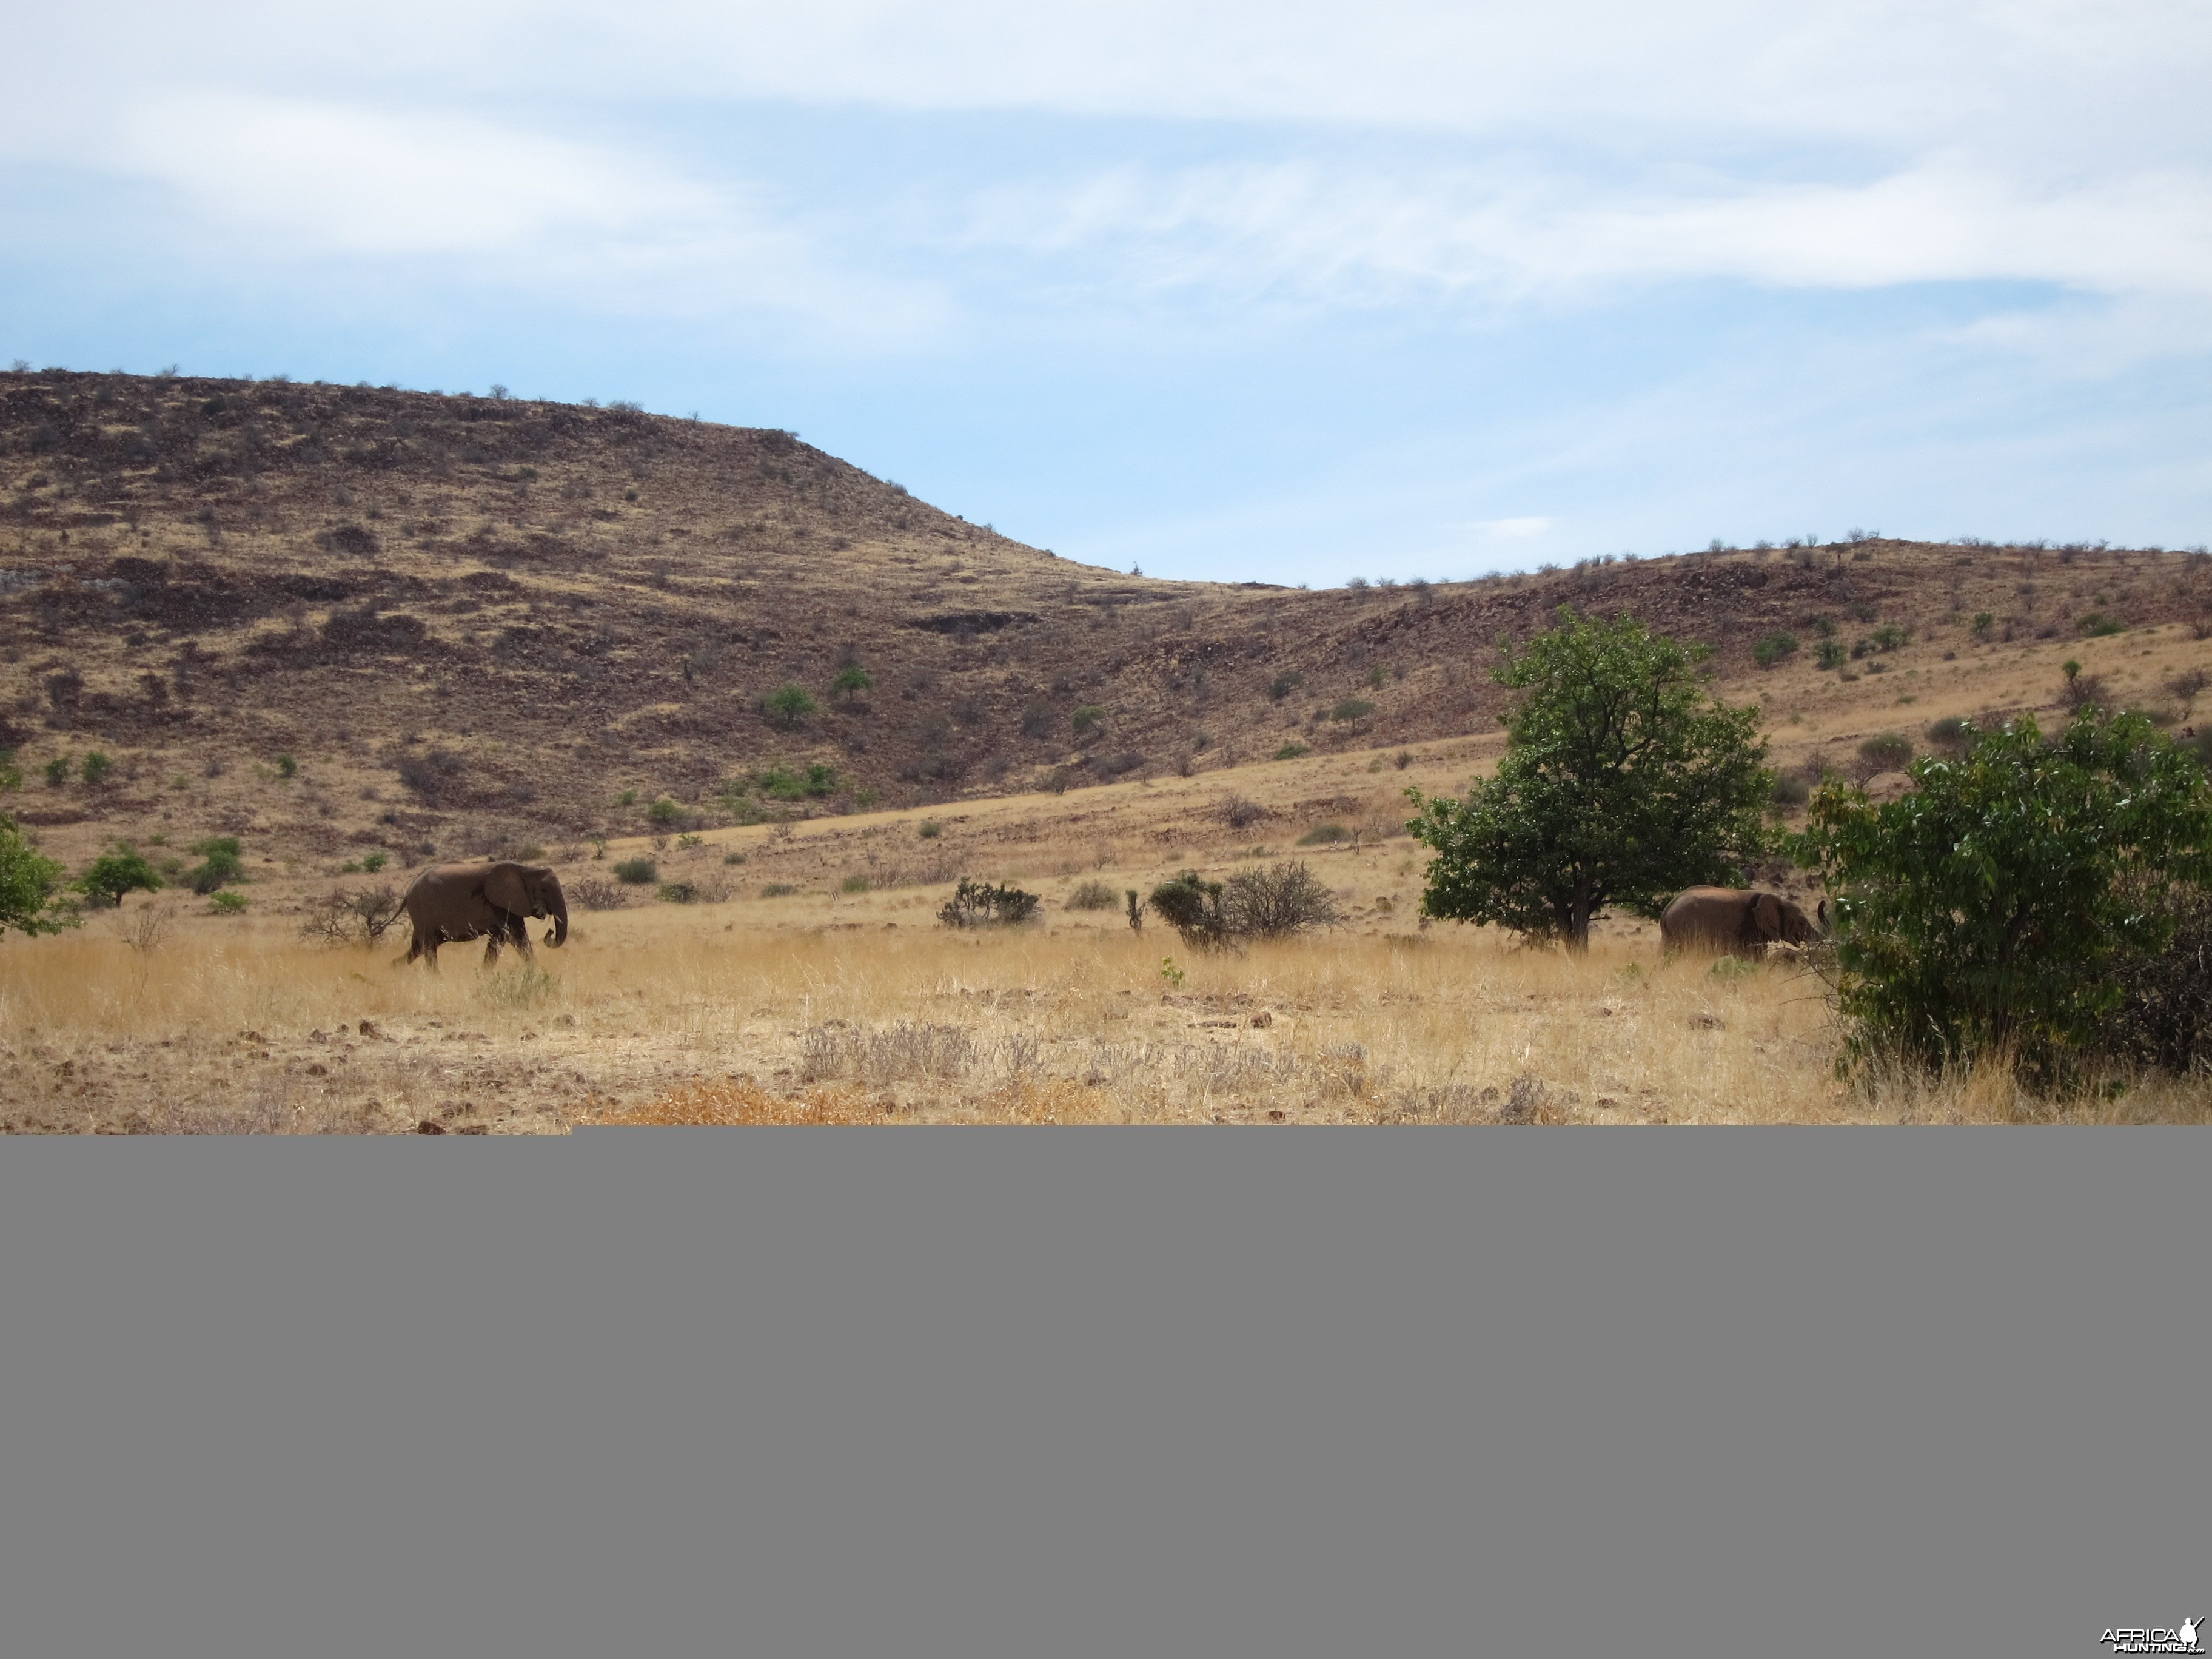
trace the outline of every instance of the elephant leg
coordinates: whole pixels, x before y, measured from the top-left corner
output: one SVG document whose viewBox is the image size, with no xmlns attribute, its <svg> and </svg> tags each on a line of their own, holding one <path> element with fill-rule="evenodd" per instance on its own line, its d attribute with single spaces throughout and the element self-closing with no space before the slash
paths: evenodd
<svg viewBox="0 0 2212 1659">
<path fill-rule="evenodd" d="M 503 933 L 500 927 L 495 926 L 487 935 L 487 946 L 483 965 L 488 967 L 494 965 L 497 959 L 502 941 Z"/>
<path fill-rule="evenodd" d="M 534 963 L 534 952 L 532 944 L 528 935 L 525 918 L 516 915 L 512 920 L 511 941 L 526 963 Z"/>
</svg>

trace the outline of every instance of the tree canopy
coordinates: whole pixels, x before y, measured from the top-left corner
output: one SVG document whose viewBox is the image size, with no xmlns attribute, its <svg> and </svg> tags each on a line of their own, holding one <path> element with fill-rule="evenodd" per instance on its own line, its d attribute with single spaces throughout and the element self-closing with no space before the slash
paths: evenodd
<svg viewBox="0 0 2212 1659">
<path fill-rule="evenodd" d="M 1494 779 L 1474 781 L 1462 799 L 1407 793 L 1418 811 L 1408 830 L 1433 851 L 1422 907 L 1432 917 L 1495 924 L 1584 950 L 1592 919 L 1611 905 L 1653 916 L 1684 886 L 1741 883 L 1746 862 L 1766 849 L 1764 806 L 1772 783 L 1755 707 L 1732 708 L 1709 698 L 1694 674 L 1707 649 L 1654 634 L 1626 613 L 1611 622 L 1583 618 L 1563 605 L 1556 626 L 1499 662 L 1494 678 L 1522 693 L 1507 718 L 1508 746 Z"/>
<path fill-rule="evenodd" d="M 2212 794 L 2203 770 L 2137 714 L 2107 719 L 2089 708 L 2048 740 L 2030 717 L 1988 732 L 1964 726 L 1965 754 L 1916 762 L 1909 794 L 1876 805 L 1859 790 L 1832 783 L 1814 796 L 1796 854 L 1822 873 L 1838 916 L 1839 998 L 1856 1056 L 1901 1059 L 1931 1067 L 1967 1060 L 1984 1051 L 2008 1052 L 2040 1074 L 2097 1040 L 2099 1022 L 2124 995 L 2111 971 L 2116 959 L 2162 951 L 2174 926 L 2175 886 L 2212 878 Z"/>
<path fill-rule="evenodd" d="M 27 934 L 51 933 L 76 924 L 73 916 L 55 912 L 52 903 L 65 872 L 62 865 L 37 853 L 25 840 L 13 820 L 0 815 L 0 934 L 10 927 Z"/>
</svg>

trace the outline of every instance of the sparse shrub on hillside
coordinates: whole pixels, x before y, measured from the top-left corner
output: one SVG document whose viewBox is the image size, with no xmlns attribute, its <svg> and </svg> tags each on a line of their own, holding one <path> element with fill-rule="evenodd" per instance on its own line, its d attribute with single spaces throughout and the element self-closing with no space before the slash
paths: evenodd
<svg viewBox="0 0 2212 1659">
<path fill-rule="evenodd" d="M 1271 816 L 1267 809 L 1245 797 L 1232 794 L 1224 800 L 1219 810 L 1223 821 L 1233 829 L 1243 830 Z"/>
<path fill-rule="evenodd" d="M 1868 639 L 1875 650 L 1886 653 L 1898 649 L 1911 641 L 1911 629 L 1895 624 L 1886 624 L 1875 629 Z"/>
<path fill-rule="evenodd" d="M 700 895 L 697 886 L 690 881 L 678 880 L 659 884 L 656 894 L 661 902 L 674 904 L 690 904 L 698 901 Z"/>
<path fill-rule="evenodd" d="M 798 887 L 791 884 L 770 883 L 763 885 L 760 890 L 760 896 L 763 899 L 773 899 L 794 895 L 799 890 Z"/>
<path fill-rule="evenodd" d="M 2192 718 L 2195 702 L 2212 683 L 2212 676 L 2201 667 L 2193 667 L 2172 672 L 2163 682 L 2163 688 L 2181 704 L 2181 717 L 2185 721 Z"/>
<path fill-rule="evenodd" d="M 1937 720 L 1926 726 L 1925 734 L 1930 744 L 1946 754 L 1957 754 L 1964 750 L 1971 737 L 1971 723 L 1963 717 L 1951 716 Z"/>
<path fill-rule="evenodd" d="M 1853 1060 L 1899 1061 L 1933 1071 L 1965 1065 L 1984 1055 L 2010 1057 L 2039 1081 L 2065 1082 L 2126 994 L 2111 970 L 2118 957 L 2160 957 L 2176 933 L 2176 896 L 2212 875 L 2212 789 L 2202 771 L 2136 715 L 2105 720 L 2090 711 L 2047 742 L 2032 718 L 1971 735 L 1963 759 L 1917 763 L 1910 795 L 1879 806 L 1856 791 L 1829 787 L 1814 798 L 1810 829 L 1793 843 L 1797 857 L 1819 871 L 1837 908 L 1839 998 Z"/>
<path fill-rule="evenodd" d="M 149 862 L 127 842 L 122 842 L 98 858 L 70 885 L 96 907 L 118 908 L 125 894 L 134 890 L 158 891 L 165 883 Z"/>
<path fill-rule="evenodd" d="M 1374 712 L 1376 705 L 1370 702 L 1358 698 L 1345 698 L 1335 704 L 1330 712 L 1329 719 L 1341 722 L 1363 719 Z"/>
<path fill-rule="evenodd" d="M 1752 648 L 1754 660 L 1761 669 L 1770 668 L 1786 656 L 1795 653 L 1801 647 L 1797 636 L 1786 632 L 1774 632 L 1763 636 L 1755 641 Z"/>
<path fill-rule="evenodd" d="M 2102 675 L 2084 672 L 2079 660 L 2069 659 L 2062 665 L 2063 684 L 2061 690 L 2062 699 L 2070 710 L 2078 711 L 2093 706 L 2104 708 L 2108 702 L 2106 681 Z"/>
<path fill-rule="evenodd" d="M 1784 775 L 1778 775 L 1770 793 L 1770 803 L 1778 809 L 1788 810 L 1804 806 L 1809 800 L 1811 791 L 1809 784 L 1802 778 Z"/>
<path fill-rule="evenodd" d="M 1334 926 L 1341 920 L 1332 894 L 1301 860 L 1266 866 L 1231 876 L 1224 885 L 1222 908 L 1230 937 L 1268 939 L 1284 939 L 1310 928 Z"/>
<path fill-rule="evenodd" d="M 1313 827 L 1298 837 L 1297 844 L 1301 846 L 1327 845 L 1340 842 L 1348 838 L 1348 832 L 1340 824 L 1326 823 Z"/>
<path fill-rule="evenodd" d="M 818 704 L 811 695 L 796 683 L 787 683 L 762 699 L 761 710 L 773 725 L 782 730 L 794 730 L 803 720 L 818 711 Z"/>
<path fill-rule="evenodd" d="M 454 791 L 465 766 L 461 757 L 442 748 L 433 748 L 423 755 L 402 754 L 393 765 L 402 781 L 426 802 L 437 802 Z"/>
<path fill-rule="evenodd" d="M 870 878 L 865 874 L 854 874 L 844 878 L 840 884 L 841 891 L 848 895 L 862 895 L 871 891 L 872 884 Z"/>
<path fill-rule="evenodd" d="M 1094 879 L 1083 882 L 1073 890 L 1066 902 L 1066 908 L 1080 911 L 1094 911 L 1114 908 L 1119 902 L 1115 890 L 1106 884 Z"/>
<path fill-rule="evenodd" d="M 192 843 L 189 850 L 204 860 L 185 878 L 187 884 L 196 894 L 209 895 L 231 884 L 246 881 L 246 877 L 239 840 L 234 837 L 211 837 Z"/>
<path fill-rule="evenodd" d="M 1914 750 L 1911 740 L 1899 733 L 1881 733 L 1868 738 L 1857 748 L 1858 772 L 1863 779 L 1885 772 L 1901 770 L 1911 763 Z"/>
<path fill-rule="evenodd" d="M 1098 731 L 1102 726 L 1105 715 L 1105 709 L 1100 705 L 1082 705 L 1074 709 L 1072 718 L 1073 730 L 1079 738 Z"/>
<path fill-rule="evenodd" d="M 1268 695 L 1272 702 L 1280 702 L 1304 684 L 1304 678 L 1301 673 L 1292 672 L 1278 674 L 1269 684 Z"/>
<path fill-rule="evenodd" d="M 113 763 L 106 754 L 98 750 L 87 753 L 82 764 L 81 774 L 82 780 L 88 786 L 99 787 L 106 782 L 113 770 Z"/>
<path fill-rule="evenodd" d="M 654 884 L 658 878 L 659 872 L 656 862 L 649 858 L 636 857 L 616 862 L 610 867 L 617 880 L 629 885 L 646 885 Z"/>
<path fill-rule="evenodd" d="M 1978 640 L 1986 640 L 1993 630 L 1996 619 L 1993 613 L 1984 611 L 1976 613 L 1972 620 L 1971 629 L 1973 637 Z"/>
<path fill-rule="evenodd" d="M 1831 638 L 1820 640 L 1816 651 L 1816 664 L 1819 668 L 1825 671 L 1841 668 L 1849 659 L 1849 653 L 1840 641 Z"/>
<path fill-rule="evenodd" d="M 781 765 L 771 766 L 753 775 L 750 782 L 763 799 L 783 801 L 826 798 L 836 791 L 838 775 L 835 769 L 824 763 L 811 763 L 802 772 Z"/>
<path fill-rule="evenodd" d="M 574 907 L 597 911 L 623 908 L 629 901 L 622 886 L 597 877 L 583 877 L 564 885 L 564 892 Z"/>
<path fill-rule="evenodd" d="M 64 756 L 50 759 L 43 767 L 43 775 L 48 787 L 58 788 L 69 782 L 74 765 L 73 757 Z"/>
<path fill-rule="evenodd" d="M 1058 728 L 1059 711 L 1049 703 L 1038 702 L 1026 705 L 1020 717 L 1020 729 L 1026 737 L 1040 739 L 1049 737 Z"/>
<path fill-rule="evenodd" d="M 1028 921 L 1035 915 L 1039 902 L 1038 896 L 1007 884 L 994 885 L 963 878 L 959 882 L 953 896 L 938 912 L 939 922 L 957 929 L 994 925 L 1014 925 Z"/>
<path fill-rule="evenodd" d="M 918 827 L 916 833 L 920 839 L 929 840 L 937 838 L 942 835 L 942 826 L 934 820 L 924 819 Z"/>
<path fill-rule="evenodd" d="M 1116 777 L 1137 769 L 1145 764 L 1146 757 L 1140 751 L 1102 751 L 1092 761 L 1093 769 L 1104 777 Z"/>
<path fill-rule="evenodd" d="M 849 702 L 861 693 L 872 690 L 874 683 L 872 674 L 857 665 L 848 665 L 841 670 L 831 682 L 831 692 Z"/>
<path fill-rule="evenodd" d="M 2085 637 L 2107 637 L 2125 633 L 2126 628 L 2123 622 L 2104 611 L 2097 610 L 2085 614 L 2077 620 L 2078 631 Z"/>
<path fill-rule="evenodd" d="M 653 825 L 664 827 L 673 825 L 684 817 L 683 809 L 672 799 L 664 795 L 655 799 L 647 810 L 647 817 Z"/>
<path fill-rule="evenodd" d="M 248 908 L 250 901 L 247 896 L 236 891 L 225 890 L 216 891 L 210 895 L 210 914 L 220 916 L 234 916 L 241 915 Z"/>
<path fill-rule="evenodd" d="M 1272 758 L 1277 761 L 1292 760 L 1304 756 L 1310 752 L 1308 745 L 1294 741 L 1284 743 L 1273 754 Z"/>
<path fill-rule="evenodd" d="M 374 945 L 404 913 L 400 894 L 389 884 L 356 890 L 340 889 L 312 903 L 301 929 L 301 938 L 337 945 Z"/>
</svg>

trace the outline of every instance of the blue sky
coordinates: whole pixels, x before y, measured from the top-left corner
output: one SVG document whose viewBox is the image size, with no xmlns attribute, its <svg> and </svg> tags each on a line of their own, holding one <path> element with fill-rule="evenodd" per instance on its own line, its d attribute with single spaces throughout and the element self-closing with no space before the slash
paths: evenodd
<svg viewBox="0 0 2212 1659">
<path fill-rule="evenodd" d="M 952 510 L 1069 556 L 1164 575 L 1334 583 L 1354 574 L 1453 577 L 1587 555 L 1866 530 L 2197 544 L 2212 526 L 2212 13 L 2201 4 L 1543 4 L 1096 3 L 533 5 L 392 0 L 366 17 L 272 3 L 59 9 L 11 24 L 10 98 L 0 110 L 0 361 L 347 380 L 610 399 L 734 422 L 783 426 Z"/>
</svg>

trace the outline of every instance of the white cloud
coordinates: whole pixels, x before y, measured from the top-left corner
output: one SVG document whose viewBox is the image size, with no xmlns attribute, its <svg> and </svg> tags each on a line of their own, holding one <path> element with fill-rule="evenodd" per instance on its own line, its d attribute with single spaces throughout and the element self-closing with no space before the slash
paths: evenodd
<svg viewBox="0 0 2212 1659">
<path fill-rule="evenodd" d="M 1964 280 L 2039 281 L 2101 294 L 2212 295 L 2212 177 L 2173 172 L 2130 178 L 2104 187 L 2031 191 L 1954 158 L 1941 157 L 1859 185 L 1752 185 L 1708 177 L 1693 186 L 1642 187 L 1513 169 L 1431 171 L 1425 178 L 1299 163 L 1216 166 L 1164 174 L 1117 168 L 1057 196 L 1033 189 L 986 197 L 970 234 L 1052 256 L 1102 246 L 1119 250 L 1137 280 L 1158 285 L 1212 284 L 1249 293 L 1271 289 L 1346 301 L 1384 300 L 1410 289 L 1471 291 L 1499 301 L 1683 278 L 1732 278 L 1780 287 L 1847 289 Z"/>
</svg>

